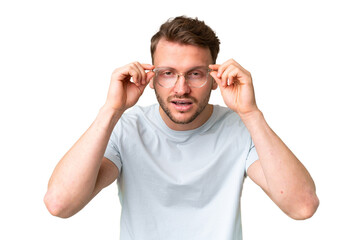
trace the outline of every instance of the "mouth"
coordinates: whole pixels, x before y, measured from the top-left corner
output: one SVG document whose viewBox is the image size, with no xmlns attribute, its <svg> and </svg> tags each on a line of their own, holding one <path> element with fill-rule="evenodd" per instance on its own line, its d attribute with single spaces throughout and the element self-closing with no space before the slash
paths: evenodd
<svg viewBox="0 0 360 240">
<path fill-rule="evenodd" d="M 175 108 L 177 110 L 181 112 L 185 112 L 190 110 L 192 108 L 193 102 L 191 100 L 187 99 L 175 99 L 170 101 L 171 103 Z"/>
<path fill-rule="evenodd" d="M 172 100 L 171 103 L 174 103 L 172 104 L 183 106 L 187 105 L 191 105 L 192 103 L 192 101 L 188 100 Z"/>
</svg>

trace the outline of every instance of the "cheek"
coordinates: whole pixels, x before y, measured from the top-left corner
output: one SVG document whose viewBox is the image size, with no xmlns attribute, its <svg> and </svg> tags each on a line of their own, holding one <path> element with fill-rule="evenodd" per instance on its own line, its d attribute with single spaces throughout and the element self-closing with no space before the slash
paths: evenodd
<svg viewBox="0 0 360 240">
<path fill-rule="evenodd" d="M 158 86 L 155 84 L 153 84 L 153 88 L 155 92 L 156 95 L 162 99 L 168 99 L 166 98 L 170 95 L 166 95 L 168 94 L 163 88 Z"/>
<path fill-rule="evenodd" d="M 207 97 L 210 93 L 213 90 L 217 88 L 217 86 L 215 82 L 210 81 L 202 88 L 201 89 L 201 95 L 205 97 L 205 96 Z"/>
</svg>

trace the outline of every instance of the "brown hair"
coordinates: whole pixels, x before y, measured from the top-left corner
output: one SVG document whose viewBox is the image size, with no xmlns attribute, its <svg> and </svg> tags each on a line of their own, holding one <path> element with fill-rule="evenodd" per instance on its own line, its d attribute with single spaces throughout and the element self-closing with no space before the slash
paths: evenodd
<svg viewBox="0 0 360 240">
<path fill-rule="evenodd" d="M 154 55 L 158 43 L 161 38 L 164 38 L 168 41 L 176 42 L 184 44 L 193 45 L 206 48 L 209 48 L 212 57 L 213 63 L 215 63 L 219 50 L 220 41 L 213 30 L 202 21 L 199 21 L 196 17 L 195 19 L 182 16 L 180 16 L 169 20 L 160 26 L 159 30 L 151 39 L 151 52 L 152 62 L 154 62 Z"/>
</svg>

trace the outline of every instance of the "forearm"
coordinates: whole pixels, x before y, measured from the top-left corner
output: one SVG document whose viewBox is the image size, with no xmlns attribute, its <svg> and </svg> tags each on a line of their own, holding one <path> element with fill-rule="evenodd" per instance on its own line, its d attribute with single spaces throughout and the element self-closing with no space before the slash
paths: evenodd
<svg viewBox="0 0 360 240">
<path fill-rule="evenodd" d="M 265 190 L 275 203 L 285 212 L 295 218 L 302 218 L 297 216 L 298 211 L 304 216 L 307 214 L 301 211 L 311 211 L 309 208 L 316 206 L 318 200 L 316 196 L 314 183 L 309 173 L 303 165 L 283 142 L 272 130 L 266 122 L 262 113 L 259 111 L 247 116 L 241 116 L 244 122 L 251 135 L 257 151 L 264 176 L 266 180 Z"/>
<path fill-rule="evenodd" d="M 57 165 L 49 181 L 48 188 L 45 198 L 46 205 L 53 205 L 51 207 L 55 213 L 54 215 L 59 215 L 68 216 L 80 210 L 91 198 L 93 193 L 101 163 L 112 131 L 121 115 L 120 113 L 116 113 L 109 108 L 103 107 L 90 127 L 64 156 Z"/>
</svg>

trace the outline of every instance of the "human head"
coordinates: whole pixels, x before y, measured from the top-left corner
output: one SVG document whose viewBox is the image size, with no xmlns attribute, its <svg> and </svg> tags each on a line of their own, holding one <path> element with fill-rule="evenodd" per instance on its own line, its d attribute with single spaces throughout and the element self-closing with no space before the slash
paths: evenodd
<svg viewBox="0 0 360 240">
<path fill-rule="evenodd" d="M 219 40 L 213 31 L 201 21 L 185 17 L 179 17 L 169 20 L 161 26 L 159 31 L 151 38 L 151 44 L 152 62 L 157 67 L 167 67 L 175 69 L 179 73 L 184 73 L 195 67 L 202 66 L 207 66 L 215 62 L 219 51 Z M 152 79 L 149 86 L 154 89 L 158 101 L 160 106 L 160 114 L 167 125 L 174 130 L 187 130 L 196 128 L 203 124 L 211 115 L 212 108 L 208 103 L 211 91 L 217 89 L 217 83 L 211 78 L 202 88 L 192 88 L 186 83 L 185 78 L 179 78 L 176 84 L 171 88 L 163 88 Z"/>
<path fill-rule="evenodd" d="M 157 45 L 160 39 L 164 39 L 168 41 L 188 45 L 192 45 L 207 48 L 210 50 L 211 56 L 214 65 L 216 63 L 217 55 L 218 55 L 220 42 L 214 31 L 202 21 L 201 21 L 196 18 L 191 18 L 183 16 L 180 16 L 169 20 L 160 26 L 159 30 L 151 39 L 151 54 L 153 64 L 154 62 L 154 54 L 156 50 Z"/>
</svg>

